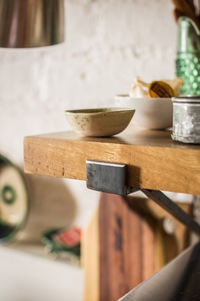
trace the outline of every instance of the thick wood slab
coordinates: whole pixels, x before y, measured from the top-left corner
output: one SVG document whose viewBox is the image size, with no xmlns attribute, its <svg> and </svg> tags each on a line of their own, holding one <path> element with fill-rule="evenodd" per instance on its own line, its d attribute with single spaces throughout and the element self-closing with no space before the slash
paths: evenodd
<svg viewBox="0 0 200 301">
<path fill-rule="evenodd" d="M 97 160 L 109 162 L 123 163 L 128 165 L 128 183 L 130 186 L 137 187 L 195 194 L 200 196 L 200 146 L 182 144 L 171 141 L 171 131 L 137 131 L 133 129 L 129 132 L 126 131 L 120 135 L 110 138 L 83 138 L 72 132 L 66 132 L 36 136 L 26 137 L 24 141 L 24 150 L 25 172 L 44 175 L 84 180 L 86 177 L 86 160 Z"/>
</svg>

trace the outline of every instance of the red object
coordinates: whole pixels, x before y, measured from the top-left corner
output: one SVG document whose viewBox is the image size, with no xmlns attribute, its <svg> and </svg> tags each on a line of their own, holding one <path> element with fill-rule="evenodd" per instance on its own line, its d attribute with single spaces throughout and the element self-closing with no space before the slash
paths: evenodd
<svg viewBox="0 0 200 301">
<path fill-rule="evenodd" d="M 69 229 L 67 229 L 60 232 L 54 236 L 54 240 L 66 246 L 73 246 L 80 243 L 81 235 L 81 230 L 79 228 L 75 227 Z"/>
</svg>

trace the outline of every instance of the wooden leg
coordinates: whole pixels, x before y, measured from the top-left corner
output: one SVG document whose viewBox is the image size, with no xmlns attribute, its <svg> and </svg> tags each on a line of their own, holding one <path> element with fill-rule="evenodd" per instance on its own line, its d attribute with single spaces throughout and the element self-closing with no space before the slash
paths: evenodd
<svg viewBox="0 0 200 301">
<path fill-rule="evenodd" d="M 172 239 L 168 240 L 161 227 L 160 221 L 155 212 L 151 211 L 150 207 L 146 206 L 148 200 L 128 198 L 122 196 L 103 193 L 101 193 L 99 205 L 90 223 L 84 232 L 82 244 L 83 260 L 85 276 L 84 301 L 116 301 L 134 287 L 154 273 L 159 266 L 159 262 L 167 263 L 163 259 L 165 256 L 164 252 L 167 248 L 165 245 L 165 241 L 169 242 L 170 249 Z M 162 216 L 164 211 L 159 209 L 158 216 Z M 175 250 L 171 257 L 176 256 L 179 250 Z M 141 208 L 144 204 L 147 208 Z M 183 237 L 183 229 L 181 237 Z"/>
</svg>

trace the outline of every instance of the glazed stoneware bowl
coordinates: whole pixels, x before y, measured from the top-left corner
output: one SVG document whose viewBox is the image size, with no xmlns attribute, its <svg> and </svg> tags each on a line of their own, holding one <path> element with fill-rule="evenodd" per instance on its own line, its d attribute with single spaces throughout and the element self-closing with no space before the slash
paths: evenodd
<svg viewBox="0 0 200 301">
<path fill-rule="evenodd" d="M 120 107 L 121 106 L 129 108 L 135 109 L 136 111 L 134 118 L 134 123 L 143 128 L 150 129 L 164 129 L 168 128 L 172 126 L 173 114 L 173 107 L 172 103 L 171 98 L 133 98 L 127 95 L 117 95 L 115 98 L 115 105 Z"/>
<path fill-rule="evenodd" d="M 65 115 L 69 123 L 75 131 L 84 136 L 95 136 L 99 137 L 108 136 L 112 136 L 117 134 L 121 132 L 127 127 L 131 120 L 134 114 L 135 110 L 130 108 L 123 108 L 119 107 L 117 108 L 99 108 L 91 109 L 69 110 L 65 110 Z"/>
</svg>

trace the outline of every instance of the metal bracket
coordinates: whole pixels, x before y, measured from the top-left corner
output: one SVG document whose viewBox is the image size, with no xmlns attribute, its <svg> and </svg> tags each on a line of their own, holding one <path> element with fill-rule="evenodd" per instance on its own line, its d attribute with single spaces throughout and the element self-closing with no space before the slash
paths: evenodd
<svg viewBox="0 0 200 301">
<path fill-rule="evenodd" d="M 189 215 L 183 210 L 174 202 L 163 193 L 164 192 L 154 190 L 146 189 L 141 189 L 141 190 L 146 196 L 154 201 L 171 214 L 182 223 L 185 225 L 197 234 L 200 234 L 200 225 Z"/>
<path fill-rule="evenodd" d="M 86 168 L 87 188 L 108 193 L 124 195 L 140 190 L 149 198 L 153 200 L 171 214 L 177 219 L 193 231 L 198 234 L 200 234 L 200 226 L 191 216 L 186 213 L 174 202 L 170 199 L 163 193 L 159 191 L 148 189 L 141 189 L 129 187 L 127 186 L 126 181 L 127 168 L 126 164 L 110 163 L 106 162 L 86 160 Z"/>
<path fill-rule="evenodd" d="M 90 189 L 96 190 L 98 191 L 110 193 L 123 195 L 127 194 L 126 177 L 126 165 L 124 164 L 109 163 L 105 162 L 95 161 L 91 161 L 87 160 L 86 163 L 87 183 L 87 187 Z"/>
</svg>

